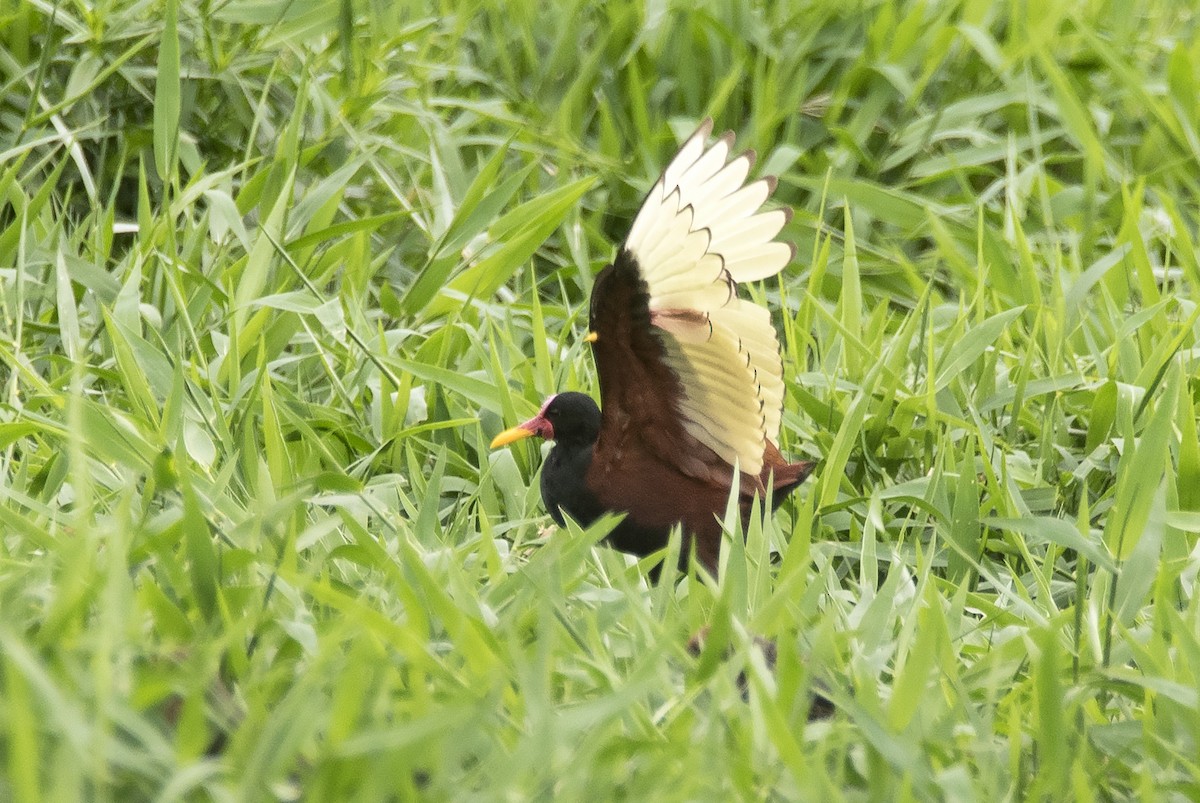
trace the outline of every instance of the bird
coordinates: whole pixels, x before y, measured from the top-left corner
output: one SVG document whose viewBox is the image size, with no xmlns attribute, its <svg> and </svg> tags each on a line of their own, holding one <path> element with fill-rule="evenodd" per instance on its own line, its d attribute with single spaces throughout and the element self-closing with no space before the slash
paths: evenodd
<svg viewBox="0 0 1200 803">
<path fill-rule="evenodd" d="M 563 527 L 566 515 L 586 527 L 606 513 L 625 514 L 605 540 L 615 549 L 643 557 L 665 548 L 675 525 L 682 527 L 682 569 L 693 550 L 698 562 L 716 577 L 723 531 L 722 518 L 735 487 L 743 521 L 747 521 L 755 498 L 771 498 L 776 507 L 812 473 L 815 462 L 785 460 L 777 446 L 785 390 L 780 349 L 768 309 L 738 296 L 737 285 L 775 276 L 795 259 L 795 245 L 776 238 L 792 216 L 789 207 L 761 210 L 777 185 L 772 176 L 746 182 L 756 158 L 752 149 L 731 158 L 735 134 L 728 132 L 709 143 L 713 122 L 707 118 L 682 145 L 645 198 L 613 260 L 596 275 L 591 296 L 588 334 L 599 378 L 600 406 L 587 394 L 567 390 L 548 397 L 534 417 L 495 436 L 492 450 L 532 436 L 554 441 L 541 470 L 541 496 L 552 519 Z"/>
</svg>

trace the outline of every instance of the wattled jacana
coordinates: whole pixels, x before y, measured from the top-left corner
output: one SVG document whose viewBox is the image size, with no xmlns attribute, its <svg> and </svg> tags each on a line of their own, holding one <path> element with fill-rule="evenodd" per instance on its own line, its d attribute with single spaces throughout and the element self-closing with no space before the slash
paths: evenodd
<svg viewBox="0 0 1200 803">
<path fill-rule="evenodd" d="M 492 449 L 534 435 L 555 441 L 542 470 L 541 493 L 551 516 L 562 526 L 564 512 L 586 527 L 606 511 L 626 513 L 607 540 L 619 550 L 643 556 L 663 548 L 675 523 L 683 526 L 685 556 L 692 544 L 701 563 L 715 575 L 722 533 L 721 519 L 735 482 L 744 521 L 755 496 L 764 497 L 770 486 L 776 506 L 809 476 L 814 463 L 785 461 L 775 444 L 781 421 L 784 387 L 778 342 L 767 310 L 737 297 L 736 284 L 777 275 L 794 258 L 794 245 L 774 240 L 791 215 L 787 208 L 759 211 L 776 186 L 772 177 L 745 184 L 755 156 L 750 151 L 728 160 L 734 137 L 728 133 L 706 148 L 712 124 L 709 119 L 690 137 L 650 191 L 614 261 L 597 275 L 591 298 L 589 335 L 599 375 L 602 408 L 584 393 L 566 392 L 550 396 L 534 418 L 497 435 Z"/>
</svg>

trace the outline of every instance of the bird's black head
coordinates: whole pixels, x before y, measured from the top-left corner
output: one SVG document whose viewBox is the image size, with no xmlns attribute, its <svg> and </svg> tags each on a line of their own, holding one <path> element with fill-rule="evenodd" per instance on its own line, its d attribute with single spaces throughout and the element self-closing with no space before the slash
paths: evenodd
<svg viewBox="0 0 1200 803">
<path fill-rule="evenodd" d="M 498 435 L 490 445 L 494 448 L 534 435 L 566 445 L 591 445 L 597 440 L 601 423 L 601 412 L 595 401 L 588 395 L 576 392 L 562 392 L 549 397 L 535 417 Z"/>
<path fill-rule="evenodd" d="M 601 422 L 601 412 L 595 401 L 588 395 L 576 392 L 563 392 L 550 397 L 543 406 L 539 414 L 550 426 L 550 431 L 545 437 L 559 442 L 577 444 L 590 444 L 595 442 L 599 433 Z"/>
</svg>

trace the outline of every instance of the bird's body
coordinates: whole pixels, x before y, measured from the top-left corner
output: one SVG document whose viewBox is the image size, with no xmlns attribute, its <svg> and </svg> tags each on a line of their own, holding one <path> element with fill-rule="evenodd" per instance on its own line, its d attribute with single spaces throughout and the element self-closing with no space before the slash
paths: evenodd
<svg viewBox="0 0 1200 803">
<path fill-rule="evenodd" d="M 683 147 L 648 196 L 615 260 L 595 278 L 590 311 L 591 336 L 600 382 L 602 408 L 583 393 L 560 393 L 548 399 L 536 417 L 497 436 L 493 447 L 533 434 L 556 441 L 542 469 L 542 498 L 554 519 L 563 524 L 562 511 L 586 526 L 607 511 L 626 514 L 607 539 L 618 550 L 644 556 L 666 546 L 673 525 L 682 525 L 686 550 L 693 544 L 699 561 L 715 572 L 723 530 L 720 520 L 736 482 L 744 521 L 756 495 L 763 498 L 771 487 L 776 506 L 810 474 L 813 463 L 785 461 L 775 444 L 781 417 L 784 385 L 777 341 L 766 310 L 736 297 L 736 283 L 777 274 L 794 256 L 791 245 L 773 240 L 790 215 L 786 210 L 758 211 L 775 185 L 769 178 L 743 186 L 753 154 L 727 161 L 732 134 L 705 149 L 710 123 L 706 123 Z"/>
</svg>

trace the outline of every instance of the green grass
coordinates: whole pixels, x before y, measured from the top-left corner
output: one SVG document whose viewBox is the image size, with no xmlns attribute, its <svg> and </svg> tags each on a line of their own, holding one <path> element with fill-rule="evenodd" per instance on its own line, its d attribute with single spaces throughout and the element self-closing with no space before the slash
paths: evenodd
<svg viewBox="0 0 1200 803">
<path fill-rule="evenodd" d="M 499 2 L 400 4 L 282 0 L 205 4 L 5 1 L 0 17 L 0 798 L 36 800 L 439 799 L 1185 800 L 1200 797 L 1200 598 L 1200 260 L 1200 21 L 1190 2 L 785 2 L 736 5 Z M 801 257 L 778 278 L 748 291 L 772 308 L 786 351 L 785 454 L 821 461 L 814 478 L 745 544 L 727 543 L 723 578 L 647 586 L 643 567 L 595 544 L 603 530 L 544 533 L 533 446 L 489 453 L 487 441 L 557 388 L 597 390 L 583 334 L 590 284 L 676 143 L 708 114 L 760 153 L 759 172 L 777 174 Z M 840 709 L 831 721 L 806 724 L 807 689 L 823 683 Z M 779 640 L 775 673 L 749 648 L 754 633 Z M 687 636 L 712 623 L 709 652 L 689 657 Z"/>
</svg>

